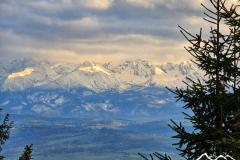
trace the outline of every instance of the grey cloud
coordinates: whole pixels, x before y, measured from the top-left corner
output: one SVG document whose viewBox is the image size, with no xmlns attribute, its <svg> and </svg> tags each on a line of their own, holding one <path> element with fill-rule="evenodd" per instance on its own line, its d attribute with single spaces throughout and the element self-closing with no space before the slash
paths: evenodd
<svg viewBox="0 0 240 160">
<path fill-rule="evenodd" d="M 129 50 L 132 54 L 137 53 L 136 45 L 143 45 L 143 42 L 139 43 L 136 42 L 137 36 L 134 40 L 127 38 L 123 41 L 111 42 L 106 42 L 106 38 L 112 38 L 120 35 L 127 37 L 130 35 L 139 35 L 153 37 L 156 39 L 169 41 L 169 43 L 161 47 L 165 49 L 157 48 L 157 45 L 163 45 L 162 43 L 158 44 L 146 44 L 146 47 L 152 47 L 153 49 L 148 48 L 146 51 L 161 52 L 159 51 L 170 52 L 173 54 L 173 49 L 167 50 L 167 45 L 171 46 L 173 42 L 175 47 L 174 51 L 178 52 L 182 52 L 177 44 L 182 44 L 182 38 L 178 32 L 177 24 L 185 25 L 185 20 L 190 16 L 200 16 L 200 10 L 195 7 L 190 6 L 187 2 L 191 2 L 191 0 L 181 0 L 182 3 L 177 3 L 173 0 L 167 2 L 164 0 L 149 0 L 154 6 L 146 4 L 140 4 L 134 5 L 134 0 L 120 0 L 104 0 L 105 4 L 99 4 L 97 0 L 43 0 L 39 1 L 29 0 L 2 0 L 0 3 L 0 33 L 4 33 L 5 37 L 1 35 L 0 40 L 1 45 L 0 54 L 7 52 L 8 56 L 12 52 L 14 56 L 18 55 L 26 55 L 26 52 L 30 56 L 39 50 L 70 50 L 77 54 L 81 55 L 85 53 L 93 54 L 99 50 L 102 54 L 107 50 L 98 46 L 101 40 L 106 48 L 111 48 L 108 53 L 119 53 L 127 50 L 119 49 L 125 45 L 134 43 L 133 49 Z M 91 45 L 80 48 L 76 48 L 75 42 L 78 41 L 80 44 L 89 40 Z M 199 27 L 189 28 L 194 31 Z M 21 43 L 21 39 L 27 40 Z M 15 36 L 16 40 L 11 38 Z M 161 1 L 163 3 L 156 3 Z"/>
</svg>

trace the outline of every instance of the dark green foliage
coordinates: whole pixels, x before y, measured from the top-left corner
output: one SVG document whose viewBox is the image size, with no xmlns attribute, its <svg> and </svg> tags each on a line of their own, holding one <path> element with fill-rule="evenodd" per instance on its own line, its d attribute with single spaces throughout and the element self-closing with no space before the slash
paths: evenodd
<svg viewBox="0 0 240 160">
<path fill-rule="evenodd" d="M 0 152 L 2 151 L 2 147 L 5 143 L 8 138 L 9 140 L 10 130 L 12 128 L 12 124 L 13 124 L 9 119 L 9 114 L 6 114 L 6 116 L 5 114 L 2 122 L 0 126 Z M 3 160 L 4 158 L 4 156 L 0 155 L 0 160 Z"/>
<path fill-rule="evenodd" d="M 33 159 L 32 156 L 32 146 L 34 145 L 27 145 L 24 149 L 24 151 L 22 155 L 19 159 L 20 160 L 29 160 Z"/>
<path fill-rule="evenodd" d="M 159 154 L 158 152 L 154 152 L 156 153 L 151 154 L 150 153 L 148 157 L 140 153 L 138 153 L 139 156 L 145 160 L 153 160 L 157 158 L 157 159 L 162 160 L 172 160 L 170 156 L 169 158 L 169 156 L 165 154 L 166 155 Z"/>
<path fill-rule="evenodd" d="M 2 151 L 2 147 L 9 138 L 10 136 L 10 131 L 13 126 L 13 122 L 9 120 L 9 114 L 5 114 L 2 123 L 0 125 L 0 152 Z M 24 150 L 24 151 L 23 155 L 18 159 L 20 160 L 28 160 L 32 159 L 32 145 L 27 145 Z M 6 158 L 2 155 L 0 155 L 0 160 L 4 160 Z M 1 108 L 0 110 L 1 112 Z"/>
<path fill-rule="evenodd" d="M 2 123 L 0 125 L 0 154 L 2 150 L 2 147 L 9 138 L 10 136 L 10 131 L 13 126 L 13 122 L 9 120 L 9 114 L 3 115 L 2 114 L 0 115 L 4 117 Z M 29 160 L 33 158 L 31 158 L 32 150 L 32 145 L 28 146 L 28 144 L 25 148 L 25 150 L 22 156 L 23 157 L 18 159 L 20 160 Z M 0 160 L 4 160 L 6 158 L 2 155 L 0 155 Z M 1 108 L 0 110 L 1 112 Z"/>
<path fill-rule="evenodd" d="M 236 14 L 236 7 L 232 6 L 230 9 L 226 7 L 226 0 L 209 0 L 211 6 L 207 7 L 202 4 L 202 5 L 208 12 L 204 14 L 208 16 L 205 20 L 212 24 L 210 32 L 210 38 L 206 40 L 202 37 L 202 28 L 199 34 L 193 35 L 181 27 L 180 27 L 182 35 L 189 41 L 190 46 L 185 48 L 194 58 L 193 62 L 201 69 L 205 72 L 205 77 L 196 81 L 188 79 L 191 83 L 187 83 L 187 89 L 178 88 L 172 92 L 176 95 L 176 99 L 184 102 L 185 104 L 184 109 L 190 109 L 193 113 L 193 115 L 184 114 L 186 119 L 191 122 L 194 129 L 192 132 L 187 131 L 183 125 L 172 120 L 172 124 L 168 125 L 176 132 L 176 136 L 172 137 L 179 139 L 178 143 L 174 144 L 180 152 L 181 156 L 187 159 L 196 159 L 201 155 L 205 153 L 209 155 L 224 155 L 228 154 L 240 160 L 240 105 L 239 78 L 240 74 L 239 65 L 239 44 L 240 40 L 239 33 L 239 27 L 230 24 L 238 25 L 239 23 L 234 23 L 233 19 L 239 19 L 239 15 Z M 221 26 L 229 29 L 228 33 L 221 33 Z"/>
<path fill-rule="evenodd" d="M 172 122 L 169 126 L 177 133 L 173 138 L 179 139 L 175 145 L 180 152 L 180 155 L 185 158 L 191 160 L 199 158 L 202 154 L 206 153 L 209 155 L 229 155 L 238 160 L 240 160 L 240 67 L 239 61 L 240 59 L 240 16 L 237 12 L 239 6 L 233 6 L 230 7 L 225 3 L 231 0 L 209 0 L 209 6 L 201 5 L 208 11 L 204 14 L 208 17 L 204 19 L 212 25 L 210 30 L 208 39 L 204 39 L 201 28 L 199 34 L 194 35 L 183 28 L 179 26 L 182 34 L 191 45 L 185 48 L 194 59 L 192 62 L 205 72 L 205 76 L 202 78 L 195 81 L 189 78 L 185 83 L 188 87 L 184 88 L 176 88 L 176 90 L 172 91 L 175 95 L 177 100 L 185 103 L 184 108 L 192 111 L 193 114 L 189 115 L 186 113 L 182 113 L 185 115 L 185 119 L 192 123 L 194 130 L 189 132 L 180 121 L 180 124 L 172 120 Z M 159 160 L 166 160 L 166 157 L 160 157 Z M 224 29 L 229 31 L 220 32 Z M 145 157 L 145 160 L 150 159 Z"/>
</svg>

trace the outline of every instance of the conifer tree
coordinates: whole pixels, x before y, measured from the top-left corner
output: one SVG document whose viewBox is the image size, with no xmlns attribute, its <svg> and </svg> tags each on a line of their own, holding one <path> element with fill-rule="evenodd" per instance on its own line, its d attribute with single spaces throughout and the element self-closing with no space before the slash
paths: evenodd
<svg viewBox="0 0 240 160">
<path fill-rule="evenodd" d="M 10 131 L 13 126 L 13 122 L 11 120 L 10 122 L 9 116 L 11 115 L 7 114 L 3 115 L 4 114 L 0 114 L 0 116 L 3 116 L 3 120 L 1 124 L 0 125 L 0 153 L 2 152 L 2 147 L 9 138 L 10 136 Z M 31 160 L 32 158 L 32 145 L 27 145 L 24 150 L 24 151 L 23 155 L 18 159 L 20 160 Z M 4 156 L 0 154 L 0 159 L 0 160 L 4 160 L 5 158 Z M 1 112 L 3 110 L 1 109 L 0 109 Z"/>
<path fill-rule="evenodd" d="M 172 120 L 169 126 L 176 132 L 176 136 L 172 137 L 178 139 L 178 143 L 174 144 L 179 151 L 181 156 L 189 160 L 193 160 L 199 158 L 202 154 L 206 153 L 209 155 L 229 155 L 238 160 L 240 160 L 240 70 L 239 66 L 240 54 L 240 17 L 237 12 L 238 6 L 233 4 L 230 8 L 227 4 L 231 0 L 209 0 L 209 6 L 202 4 L 202 5 L 206 10 L 205 15 L 208 17 L 204 18 L 212 26 L 209 33 L 209 38 L 205 39 L 202 33 L 202 29 L 200 29 L 200 33 L 195 35 L 186 30 L 180 26 L 180 31 L 190 44 L 190 46 L 184 48 L 192 55 L 193 59 L 192 62 L 196 64 L 199 68 L 205 72 L 204 78 L 196 80 L 188 78 L 188 83 L 185 82 L 187 86 L 186 88 L 176 88 L 176 90 L 172 91 L 175 95 L 177 100 L 185 103 L 184 108 L 192 111 L 192 114 L 184 113 L 186 120 L 190 121 L 194 130 L 190 131 L 181 123 L 176 122 Z M 162 156 L 152 154 L 160 160 L 169 160 L 171 159 L 168 155 Z M 149 159 L 142 155 L 145 160 Z M 151 159 L 153 159 L 151 154 Z"/>
<path fill-rule="evenodd" d="M 8 114 L 4 115 L 4 117 L 2 123 L 0 125 L 0 152 L 2 151 L 2 147 L 9 138 L 10 132 L 11 127 L 12 129 L 12 124 L 13 124 L 9 119 L 9 114 Z M 4 156 L 2 155 L 0 155 L 0 160 L 3 160 L 4 158 Z M 1 112 L 1 108 L 0 110 Z"/>
<path fill-rule="evenodd" d="M 236 6 L 233 5 L 229 10 L 226 4 L 230 0 L 209 0 L 212 8 L 202 5 L 207 11 L 205 20 L 212 24 L 212 26 L 210 33 L 210 37 L 208 40 L 204 40 L 202 34 L 202 28 L 199 34 L 195 35 L 180 27 L 182 35 L 190 42 L 191 46 L 185 48 L 194 58 L 193 62 L 201 69 L 205 72 L 205 78 L 197 81 L 189 79 L 192 83 L 188 84 L 186 89 L 177 88 L 174 92 L 177 99 L 185 102 L 184 109 L 190 109 L 193 113 L 193 115 L 189 115 L 185 113 L 185 118 L 192 123 L 194 130 L 193 132 L 188 132 L 183 125 L 172 120 L 172 124 L 169 126 L 178 134 L 173 137 L 179 139 L 179 142 L 175 144 L 183 157 L 190 159 L 195 159 L 204 153 L 208 153 L 210 155 L 224 155 L 228 154 L 240 160 L 240 132 L 239 123 L 240 117 L 239 78 L 240 74 L 239 65 L 239 43 L 240 39 L 237 33 L 238 28 L 229 25 L 229 17 L 235 15 L 235 19 L 240 17 L 236 13 Z M 221 27 L 230 30 L 226 33 L 221 32 Z"/>
<path fill-rule="evenodd" d="M 20 160 L 29 160 L 33 159 L 32 156 L 32 146 L 34 145 L 26 145 L 26 148 L 25 146 L 24 151 L 22 155 L 19 159 Z"/>
</svg>

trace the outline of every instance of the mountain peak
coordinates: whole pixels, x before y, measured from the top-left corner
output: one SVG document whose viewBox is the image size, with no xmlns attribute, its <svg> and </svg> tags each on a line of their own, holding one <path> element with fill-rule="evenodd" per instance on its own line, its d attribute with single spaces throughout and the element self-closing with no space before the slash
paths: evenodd
<svg viewBox="0 0 240 160">
<path fill-rule="evenodd" d="M 98 65 L 92 64 L 91 66 L 87 67 L 80 67 L 79 70 L 81 71 L 93 73 L 97 73 L 98 72 L 108 75 L 108 76 L 112 74 L 110 73 L 105 69 L 102 67 Z"/>
<path fill-rule="evenodd" d="M 23 70 L 18 72 L 14 72 L 10 74 L 9 74 L 7 78 L 10 79 L 18 78 L 19 77 L 23 77 L 31 75 L 34 70 L 35 69 L 28 67 L 30 68 L 26 68 Z"/>
<path fill-rule="evenodd" d="M 155 74 L 157 75 L 161 75 L 165 73 L 161 68 L 157 67 L 155 67 Z"/>
</svg>

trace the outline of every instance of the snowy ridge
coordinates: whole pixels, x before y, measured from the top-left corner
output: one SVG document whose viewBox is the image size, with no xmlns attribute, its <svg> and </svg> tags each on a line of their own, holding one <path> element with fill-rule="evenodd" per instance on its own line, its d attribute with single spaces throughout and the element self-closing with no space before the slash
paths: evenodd
<svg viewBox="0 0 240 160">
<path fill-rule="evenodd" d="M 103 64 L 99 64 L 91 62 L 86 62 L 77 64 L 63 63 L 58 63 L 43 61 L 36 61 L 23 59 L 25 60 L 16 60 L 8 63 L 0 64 L 0 70 L 3 76 L 0 79 L 1 90 L 23 90 L 29 88 L 39 87 L 46 88 L 62 88 L 66 89 L 84 87 L 96 91 L 102 91 L 114 89 L 119 90 L 125 90 L 134 86 L 138 86 L 147 87 L 152 85 L 166 87 L 178 87 L 183 85 L 182 81 L 185 81 L 187 76 L 194 79 L 203 75 L 191 62 L 184 62 L 177 64 L 170 63 L 155 65 L 143 60 L 128 61 L 118 64 L 107 63 Z"/>
<path fill-rule="evenodd" d="M 112 75 L 110 73 L 100 66 L 96 65 L 92 65 L 94 66 L 86 67 L 79 68 L 80 71 L 83 71 L 92 73 L 96 72 L 97 73 L 98 72 L 103 73 L 107 75 Z"/>
<path fill-rule="evenodd" d="M 22 71 L 11 73 L 8 77 L 8 79 L 13 79 L 18 77 L 22 77 L 31 75 L 34 70 L 33 68 L 26 68 Z"/>
</svg>

